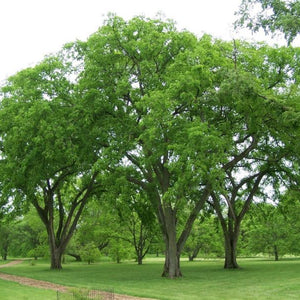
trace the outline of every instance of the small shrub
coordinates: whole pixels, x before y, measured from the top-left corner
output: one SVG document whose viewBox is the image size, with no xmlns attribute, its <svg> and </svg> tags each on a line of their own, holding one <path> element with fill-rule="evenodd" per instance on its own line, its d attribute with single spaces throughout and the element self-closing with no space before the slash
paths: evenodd
<svg viewBox="0 0 300 300">
<path fill-rule="evenodd" d="M 85 245 L 80 249 L 79 253 L 83 261 L 85 261 L 89 264 L 93 263 L 96 260 L 100 257 L 100 252 L 99 250 L 93 242 L 92 242 Z"/>
<path fill-rule="evenodd" d="M 110 240 L 109 251 L 109 257 L 111 257 L 113 261 L 119 263 L 124 260 L 131 258 L 132 258 L 133 254 L 130 245 L 128 245 L 128 243 L 120 239 Z"/>
</svg>

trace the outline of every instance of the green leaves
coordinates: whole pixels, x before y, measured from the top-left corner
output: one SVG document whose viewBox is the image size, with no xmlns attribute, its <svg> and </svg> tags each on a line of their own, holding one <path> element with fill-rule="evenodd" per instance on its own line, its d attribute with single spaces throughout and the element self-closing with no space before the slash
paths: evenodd
<svg viewBox="0 0 300 300">
<path fill-rule="evenodd" d="M 250 44 L 238 41 L 224 42 L 205 35 L 199 39 L 189 32 L 176 30 L 173 21 L 153 20 L 137 17 L 127 21 L 112 15 L 103 26 L 84 43 L 78 42 L 67 45 L 59 54 L 47 58 L 35 67 L 26 69 L 10 78 L 2 90 L 2 100 L 0 106 L 1 180 L 7 199 L 18 194 L 24 200 L 24 196 L 34 201 L 42 217 L 50 206 L 59 208 L 61 219 L 57 236 L 64 231 L 63 226 L 65 211 L 73 212 L 86 200 L 85 195 L 94 196 L 105 189 L 109 198 L 134 211 L 144 220 L 156 214 L 165 235 L 167 231 L 165 218 L 168 213 L 169 223 L 174 225 L 177 219 L 182 220 L 184 234 L 188 234 L 197 215 L 210 193 L 215 192 L 215 201 L 230 203 L 232 212 L 236 203 L 237 216 L 243 216 L 254 196 L 260 194 L 260 184 L 278 183 L 278 179 L 266 182 L 265 178 L 283 178 L 295 174 L 299 157 L 299 110 L 300 50 L 289 47 L 273 48 L 263 44 Z M 287 166 L 294 166 L 287 176 Z M 44 207 L 38 206 L 46 199 Z M 176 237 L 175 232 L 166 235 Z M 183 236 L 178 243 L 187 239 Z"/>
<path fill-rule="evenodd" d="M 271 32 L 273 35 L 277 30 L 283 33 L 285 38 L 290 45 L 300 32 L 300 5 L 298 0 L 287 1 L 279 0 L 243 0 L 237 13 L 241 17 L 236 23 L 236 25 L 241 26 L 245 26 L 252 30 L 256 32 L 261 28 L 267 33 Z"/>
</svg>

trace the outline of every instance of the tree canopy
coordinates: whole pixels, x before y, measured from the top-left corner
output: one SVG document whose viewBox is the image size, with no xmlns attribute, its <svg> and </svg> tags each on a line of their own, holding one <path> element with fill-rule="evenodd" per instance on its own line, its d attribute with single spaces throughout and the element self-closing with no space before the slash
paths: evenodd
<svg viewBox="0 0 300 300">
<path fill-rule="evenodd" d="M 79 223 L 79 219 L 89 199 L 110 202 L 120 219 L 132 220 L 135 225 L 128 230 L 135 231 L 138 223 L 144 230 L 156 217 L 165 245 L 165 261 L 163 276 L 172 278 L 181 276 L 180 256 L 200 212 L 208 201 L 220 220 L 225 242 L 225 268 L 236 268 L 236 247 L 241 223 L 254 199 L 268 197 L 267 187 L 272 187 L 276 193 L 281 184 L 299 180 L 299 153 L 300 115 L 299 108 L 300 52 L 298 48 L 286 47 L 271 47 L 263 43 L 251 44 L 239 41 L 225 42 L 204 34 L 200 39 L 188 31 L 178 31 L 172 21 L 136 17 L 128 21 L 116 16 L 110 16 L 103 26 L 86 41 L 67 44 L 59 54 L 49 57 L 35 67 L 24 70 L 10 78 L 2 90 L 2 99 L 0 107 L 1 173 L 2 199 L 13 201 L 15 207 L 30 203 L 34 205 L 47 230 L 52 256 L 52 268 L 60 268 L 61 256 Z M 118 258 L 119 248 L 111 245 Z M 143 257 L 143 249 L 135 248 Z M 85 255 L 95 256 L 85 249 Z"/>
<path fill-rule="evenodd" d="M 56 56 L 49 57 L 35 67 L 24 70 L 9 78 L 7 84 L 2 90 L 3 96 L 0 106 L 0 115 L 1 121 L 0 130 L 2 145 L 1 166 L 3 175 L 0 179 L 3 185 L 2 196 L 14 201 L 14 206 L 32 203 L 46 227 L 51 248 L 52 268 L 61 268 L 61 256 L 74 231 L 85 204 L 95 189 L 101 186 L 100 178 L 103 174 L 103 166 L 107 163 L 105 149 L 109 148 L 112 154 L 112 148 L 108 146 L 108 141 L 112 131 L 108 127 L 113 122 L 107 122 L 108 108 L 98 107 L 98 116 L 94 117 L 95 111 L 91 111 L 92 107 L 85 104 L 83 95 L 79 88 L 76 77 L 80 73 L 75 68 L 75 61 L 69 62 L 67 56 L 62 53 Z M 102 124 L 92 123 L 93 119 Z M 58 225 L 54 224 L 58 217 Z"/>
<path fill-rule="evenodd" d="M 261 28 L 267 33 L 273 33 L 279 32 L 283 33 L 285 38 L 290 45 L 296 37 L 300 35 L 300 4 L 298 0 L 243 0 L 237 13 L 240 18 L 235 24 L 239 26 L 245 26 L 255 32 L 256 32 Z"/>
</svg>

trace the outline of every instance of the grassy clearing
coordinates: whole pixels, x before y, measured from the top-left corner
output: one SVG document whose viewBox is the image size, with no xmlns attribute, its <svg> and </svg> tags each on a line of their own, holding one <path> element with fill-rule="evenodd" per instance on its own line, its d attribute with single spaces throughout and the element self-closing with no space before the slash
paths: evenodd
<svg viewBox="0 0 300 300">
<path fill-rule="evenodd" d="M 145 297 L 150 297 L 165 300 L 171 300 L 213 299 L 299 299 L 300 291 L 300 260 L 285 260 L 277 262 L 266 260 L 242 259 L 239 264 L 243 267 L 239 270 L 223 270 L 223 260 L 207 260 L 191 262 L 184 261 L 181 265 L 184 277 L 176 280 L 171 280 L 160 277 L 163 262 L 154 260 L 146 260 L 144 265 L 139 266 L 131 262 L 119 264 L 105 262 L 89 265 L 74 262 L 65 264 L 63 271 L 49 271 L 49 262 L 39 261 L 33 266 L 27 262 L 3 269 L 2 272 L 30 277 L 70 286 L 104 290 L 113 288 L 116 293 Z"/>
<path fill-rule="evenodd" d="M 11 282 L 4 280 L 0 280 L 0 299 L 11 300 L 17 300 L 15 299 L 22 300 L 42 300 L 40 299 L 47 300 L 51 300 L 56 299 L 56 292 L 54 291 L 47 290 L 29 287 L 24 286 L 17 283 Z"/>
</svg>

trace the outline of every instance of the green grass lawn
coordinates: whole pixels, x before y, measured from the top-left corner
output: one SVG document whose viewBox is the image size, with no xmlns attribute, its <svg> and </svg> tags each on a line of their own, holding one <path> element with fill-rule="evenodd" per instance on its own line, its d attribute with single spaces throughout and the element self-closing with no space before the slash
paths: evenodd
<svg viewBox="0 0 300 300">
<path fill-rule="evenodd" d="M 56 293 L 57 292 L 48 290 L 29 287 L 20 285 L 20 284 L 3 280 L 0 279 L 0 299 L 7 300 L 17 300 L 15 299 L 22 300 L 52 300 L 56 299 Z"/>
<path fill-rule="evenodd" d="M 184 299 L 188 300 L 197 299 L 273 299 L 300 299 L 300 260 L 284 260 L 277 262 L 259 259 L 243 259 L 238 261 L 242 268 L 238 270 L 223 270 L 223 260 L 205 260 L 192 262 L 182 261 L 181 266 L 184 277 L 180 279 L 172 280 L 161 278 L 162 262 L 154 259 L 145 260 L 145 265 L 139 266 L 131 262 L 117 264 L 109 262 L 102 262 L 91 265 L 73 262 L 63 265 L 64 269 L 60 271 L 49 271 L 49 262 L 39 261 L 33 266 L 27 262 L 3 269 L 2 272 L 30 277 L 75 287 L 83 287 L 92 289 L 109 290 L 113 288 L 116 293 L 161 299 Z M 2 290 L 0 290 L 0 298 L 2 299 Z"/>
</svg>

